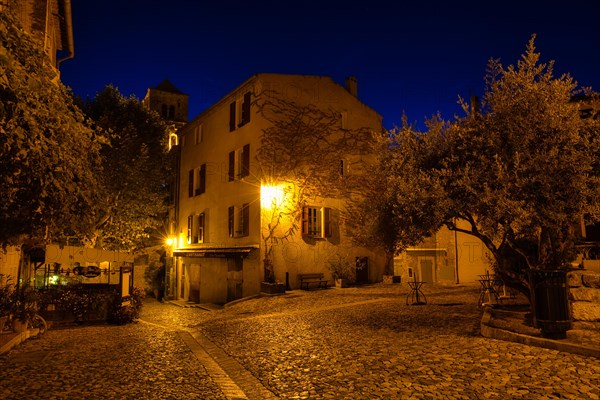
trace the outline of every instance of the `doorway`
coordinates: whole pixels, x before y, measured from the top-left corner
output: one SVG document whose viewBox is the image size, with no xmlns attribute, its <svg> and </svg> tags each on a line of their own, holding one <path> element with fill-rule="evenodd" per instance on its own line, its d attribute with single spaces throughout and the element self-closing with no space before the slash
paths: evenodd
<svg viewBox="0 0 600 400">
<path fill-rule="evenodd" d="M 227 273 L 227 302 L 239 299 L 243 297 L 243 258 L 228 258 L 227 261 L 228 272 Z"/>
</svg>

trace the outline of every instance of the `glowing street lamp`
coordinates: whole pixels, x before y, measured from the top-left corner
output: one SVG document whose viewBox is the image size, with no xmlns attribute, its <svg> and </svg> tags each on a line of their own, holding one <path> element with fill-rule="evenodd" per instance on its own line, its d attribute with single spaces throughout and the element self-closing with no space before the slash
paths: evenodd
<svg viewBox="0 0 600 400">
<path fill-rule="evenodd" d="M 284 197 L 284 190 L 283 185 L 265 185 L 261 187 L 261 208 L 274 208 L 282 204 Z"/>
</svg>

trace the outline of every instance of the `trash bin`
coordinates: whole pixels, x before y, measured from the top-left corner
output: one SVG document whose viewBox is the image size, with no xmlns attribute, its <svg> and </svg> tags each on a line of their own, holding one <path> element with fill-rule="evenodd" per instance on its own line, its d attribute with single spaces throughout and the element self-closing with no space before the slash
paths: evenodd
<svg viewBox="0 0 600 400">
<path fill-rule="evenodd" d="M 572 322 L 567 280 L 567 270 L 529 270 L 529 277 L 534 326 L 541 330 L 543 336 L 548 338 L 557 339 L 561 339 L 566 338 L 566 332 L 572 328 Z"/>
</svg>

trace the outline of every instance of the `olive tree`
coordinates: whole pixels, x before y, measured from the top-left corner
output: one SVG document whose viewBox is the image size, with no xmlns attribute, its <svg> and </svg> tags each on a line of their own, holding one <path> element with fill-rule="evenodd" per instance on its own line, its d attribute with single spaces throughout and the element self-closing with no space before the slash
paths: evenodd
<svg viewBox="0 0 600 400">
<path fill-rule="evenodd" d="M 418 133 L 407 127 L 399 129 L 390 148 L 394 165 L 388 178 L 393 195 L 391 203 L 399 232 L 421 231 L 421 237 L 442 226 L 477 237 L 490 251 L 495 262 L 495 271 L 510 285 L 528 295 L 529 291 L 526 275 L 528 269 L 565 269 L 576 256 L 577 224 L 583 216 L 595 222 L 599 216 L 600 187 L 597 161 L 600 129 L 598 120 L 580 118 L 578 106 L 570 100 L 579 92 L 577 83 L 568 75 L 554 76 L 553 62 L 541 63 L 532 38 L 517 65 L 505 67 L 497 60 L 489 61 L 485 92 L 480 105 L 462 102 L 466 115 L 450 123 L 435 119 L 430 122 L 426 133 Z M 466 221 L 468 227 L 457 224 L 458 220 Z"/>
</svg>

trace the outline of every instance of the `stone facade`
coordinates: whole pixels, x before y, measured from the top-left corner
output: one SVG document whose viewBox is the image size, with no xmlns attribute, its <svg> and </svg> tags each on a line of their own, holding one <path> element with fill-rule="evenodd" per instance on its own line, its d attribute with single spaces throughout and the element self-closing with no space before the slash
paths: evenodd
<svg viewBox="0 0 600 400">
<path fill-rule="evenodd" d="M 257 101 L 269 98 L 292 102 L 300 106 L 311 106 L 321 110 L 333 110 L 339 114 L 341 129 L 365 129 L 371 132 L 382 132 L 381 117 L 356 97 L 355 84 L 345 88 L 328 77 L 274 74 L 259 74 L 252 77 L 194 119 L 179 131 L 180 155 L 177 232 L 172 241 L 174 259 L 168 271 L 167 282 L 169 296 L 187 301 L 223 303 L 259 293 L 264 280 L 263 257 L 269 247 L 275 281 L 288 283 L 291 288 L 299 288 L 298 273 L 323 273 L 332 286 L 333 278 L 329 266 L 331 260 L 342 258 L 356 267 L 364 281 L 381 281 L 385 260 L 384 253 L 354 246 L 345 232 L 340 211 L 344 208 L 345 198 L 311 194 L 302 210 L 302 223 L 286 220 L 280 225 L 284 231 L 296 222 L 298 227 L 287 239 L 265 243 L 264 236 L 268 230 L 272 199 L 266 200 L 272 188 L 297 194 L 302 189 L 297 181 L 291 183 L 279 178 L 271 183 L 267 166 L 259 164 L 257 156 L 263 132 L 273 124 L 259 110 Z M 362 171 L 357 169 L 347 170 L 345 161 L 353 160 L 354 153 L 341 160 L 340 174 L 357 177 Z M 311 213 L 313 226 L 318 232 L 302 232 L 308 208 Z"/>
<path fill-rule="evenodd" d="M 568 278 L 568 282 L 570 289 L 570 297 L 572 308 L 573 320 L 587 322 L 600 322 L 600 273 L 584 270 L 577 270 L 569 273 Z"/>
</svg>

